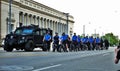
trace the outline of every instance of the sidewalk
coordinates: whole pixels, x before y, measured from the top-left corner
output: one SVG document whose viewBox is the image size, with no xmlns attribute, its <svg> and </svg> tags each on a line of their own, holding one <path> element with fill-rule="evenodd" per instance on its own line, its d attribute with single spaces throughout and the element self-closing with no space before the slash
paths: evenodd
<svg viewBox="0 0 120 71">
<path fill-rule="evenodd" d="M 114 52 L 115 48 L 118 48 L 116 47 L 109 47 L 109 49 L 107 50 Z"/>
<path fill-rule="evenodd" d="M 3 50 L 3 47 L 0 47 L 0 50 Z"/>
<path fill-rule="evenodd" d="M 108 47 L 110 48 L 107 50 L 112 51 L 116 50 L 114 49 L 118 47 Z M 33 50 L 42 50 L 40 48 L 36 48 Z M 0 50 L 4 50 L 3 47 L 0 47 Z"/>
</svg>

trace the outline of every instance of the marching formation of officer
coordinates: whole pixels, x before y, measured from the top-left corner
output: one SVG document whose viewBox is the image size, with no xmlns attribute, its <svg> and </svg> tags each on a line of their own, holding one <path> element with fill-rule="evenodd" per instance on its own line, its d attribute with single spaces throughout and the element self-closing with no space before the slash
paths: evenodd
<svg viewBox="0 0 120 71">
<path fill-rule="evenodd" d="M 78 37 L 75 32 L 74 35 L 73 35 L 71 40 L 69 36 L 70 35 L 68 35 L 64 33 L 63 32 L 61 36 L 58 36 L 58 33 L 55 33 L 55 36 L 53 38 L 53 47 L 52 45 L 53 49 L 53 53 L 54 52 L 57 50 L 59 52 L 61 52 L 62 49 L 64 52 L 73 51 L 88 50 L 99 50 L 108 49 L 109 45 L 109 43 L 107 39 L 106 39 L 103 41 L 104 40 L 98 37 L 96 38 L 93 38 L 93 36 L 88 37 L 88 36 L 82 38 L 82 36 L 81 38 L 79 34 Z"/>
</svg>

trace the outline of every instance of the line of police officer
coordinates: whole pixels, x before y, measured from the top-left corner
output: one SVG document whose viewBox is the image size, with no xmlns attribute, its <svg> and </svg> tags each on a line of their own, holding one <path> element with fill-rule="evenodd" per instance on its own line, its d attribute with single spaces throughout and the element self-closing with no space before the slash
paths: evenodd
<svg viewBox="0 0 120 71">
<path fill-rule="evenodd" d="M 104 46 L 106 50 L 107 48 L 108 50 L 109 44 L 108 40 L 104 40 L 104 41 L 100 38 L 99 37 L 95 38 L 91 37 L 93 36 L 89 37 L 88 36 L 81 38 L 79 34 L 78 37 L 75 32 L 74 35 L 73 35 L 71 40 L 70 38 L 67 34 L 63 33 L 62 33 L 61 37 L 57 35 L 59 34 L 57 33 L 55 33 L 55 36 L 53 38 L 53 47 L 52 45 L 53 49 L 53 51 L 54 53 L 56 49 L 58 52 L 61 52 L 61 49 L 63 49 L 64 52 L 68 52 L 68 50 L 71 51 L 88 50 L 93 50 L 97 49 L 95 50 L 99 49 L 99 50 L 103 49 Z M 42 40 L 48 44 L 47 50 L 50 51 L 50 45 L 52 37 L 50 36 L 49 32 L 44 36 L 44 40 Z M 62 48 L 61 47 L 62 45 Z"/>
</svg>

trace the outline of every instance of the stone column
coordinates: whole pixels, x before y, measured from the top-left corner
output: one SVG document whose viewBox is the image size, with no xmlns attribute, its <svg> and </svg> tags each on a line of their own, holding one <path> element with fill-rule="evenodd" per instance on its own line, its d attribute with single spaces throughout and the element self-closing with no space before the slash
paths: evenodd
<svg viewBox="0 0 120 71">
<path fill-rule="evenodd" d="M 32 16 L 33 15 L 29 14 L 29 24 L 32 24 Z"/>
<path fill-rule="evenodd" d="M 46 26 L 47 21 L 48 20 L 44 19 L 44 28 L 46 28 L 47 24 Z"/>
<path fill-rule="evenodd" d="M 22 23 L 22 12 L 20 12 L 19 15 L 19 23 Z"/>
<path fill-rule="evenodd" d="M 39 26 L 41 29 L 41 18 L 39 16 Z"/>
<path fill-rule="evenodd" d="M 55 28 L 54 27 L 55 31 L 56 33 L 57 31 L 57 23 L 56 21 L 54 26 Z"/>
<path fill-rule="evenodd" d="M 49 27 L 47 28 L 50 28 L 50 20 L 48 20 L 48 23 Z"/>
<path fill-rule="evenodd" d="M 33 23 L 31 23 L 35 25 L 35 14 L 33 17 Z"/>
<path fill-rule="evenodd" d="M 66 32 L 66 27 L 64 23 L 64 32 Z"/>
<path fill-rule="evenodd" d="M 25 23 L 24 23 L 27 27 L 28 16 L 27 18 L 27 14 L 26 12 L 24 16 L 25 20 L 24 18 Z"/>
<path fill-rule="evenodd" d="M 52 19 L 50 22 L 50 27 L 52 30 Z"/>
<path fill-rule="evenodd" d="M 31 19 L 31 24 L 34 24 L 34 16 L 32 14 Z"/>
<path fill-rule="evenodd" d="M 36 25 L 36 15 L 34 18 L 34 25 Z"/>
<path fill-rule="evenodd" d="M 35 15 L 35 25 L 39 25 L 37 23 L 37 17 Z"/>
<path fill-rule="evenodd" d="M 37 19 L 37 23 L 39 27 L 40 25 L 40 19 L 38 15 Z"/>
<path fill-rule="evenodd" d="M 60 26 L 60 22 L 58 22 L 56 26 L 57 27 L 57 31 L 59 34 L 60 36 L 60 29 L 61 31 Z"/>
<path fill-rule="evenodd" d="M 42 17 L 41 22 L 41 27 L 44 28 L 44 19 Z"/>
<path fill-rule="evenodd" d="M 63 32 L 65 32 L 65 25 L 63 23 Z"/>
<path fill-rule="evenodd" d="M 55 22 L 53 22 L 53 35 L 55 35 L 55 30 L 56 32 L 55 27 Z"/>
<path fill-rule="evenodd" d="M 57 24 L 57 32 L 59 32 L 59 21 Z"/>
<path fill-rule="evenodd" d="M 22 13 L 22 23 L 24 26 L 24 13 Z"/>
<path fill-rule="evenodd" d="M 44 26 L 45 26 L 44 22 L 45 22 L 43 18 L 42 23 L 43 26 L 42 27 L 45 28 Z"/>
<path fill-rule="evenodd" d="M 50 28 L 50 22 L 48 18 L 47 23 L 47 28 Z"/>
<path fill-rule="evenodd" d="M 26 25 L 27 16 L 26 18 L 27 14 L 26 12 L 24 15 L 24 23 L 23 23 L 26 27 L 27 23 Z"/>
<path fill-rule="evenodd" d="M 28 13 L 27 18 L 27 25 L 30 25 L 30 17 Z"/>
<path fill-rule="evenodd" d="M 62 23 L 60 23 L 60 34 L 62 34 Z"/>
<path fill-rule="evenodd" d="M 48 25 L 48 20 L 46 18 L 46 28 L 50 27 Z"/>
<path fill-rule="evenodd" d="M 40 22 L 41 26 L 40 26 L 42 29 L 43 25 L 43 20 L 44 19 L 40 18 Z"/>
</svg>

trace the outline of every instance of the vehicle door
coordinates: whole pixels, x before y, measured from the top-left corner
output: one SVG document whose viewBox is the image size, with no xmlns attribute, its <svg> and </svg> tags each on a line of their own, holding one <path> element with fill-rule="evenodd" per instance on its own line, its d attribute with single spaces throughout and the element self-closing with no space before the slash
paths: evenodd
<svg viewBox="0 0 120 71">
<path fill-rule="evenodd" d="M 37 47 L 39 45 L 42 40 L 41 39 L 40 30 L 35 30 L 34 33 L 34 42 L 36 45 Z"/>
<path fill-rule="evenodd" d="M 43 29 L 39 29 L 35 31 L 34 34 L 34 41 L 36 44 L 36 46 L 42 46 L 43 42 L 44 35 L 45 35 L 47 31 Z"/>
<path fill-rule="evenodd" d="M 47 30 L 46 29 L 42 29 L 41 28 L 40 33 L 41 38 L 39 39 L 43 40 L 44 37 L 47 32 Z M 41 44 L 43 43 L 42 41 Z"/>
</svg>

